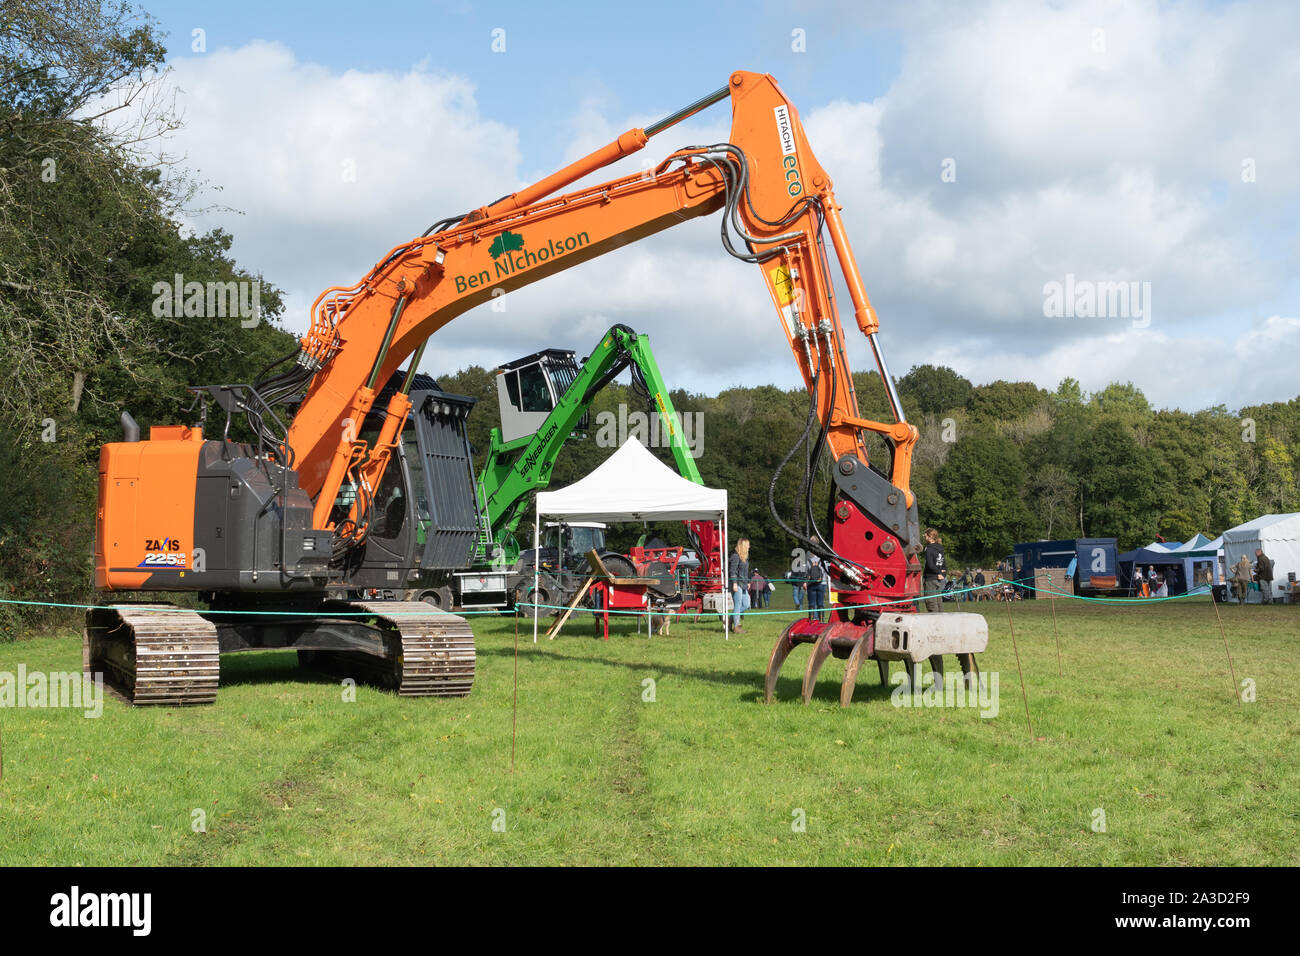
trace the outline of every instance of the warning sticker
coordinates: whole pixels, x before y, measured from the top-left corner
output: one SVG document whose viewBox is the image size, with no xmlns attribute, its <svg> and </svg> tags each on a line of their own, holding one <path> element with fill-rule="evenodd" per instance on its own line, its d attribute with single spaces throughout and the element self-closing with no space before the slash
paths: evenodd
<svg viewBox="0 0 1300 956">
<path fill-rule="evenodd" d="M 780 305 L 788 305 L 794 300 L 794 285 L 788 267 L 782 266 L 777 266 L 770 271 L 770 277 L 778 298 Z"/>
</svg>

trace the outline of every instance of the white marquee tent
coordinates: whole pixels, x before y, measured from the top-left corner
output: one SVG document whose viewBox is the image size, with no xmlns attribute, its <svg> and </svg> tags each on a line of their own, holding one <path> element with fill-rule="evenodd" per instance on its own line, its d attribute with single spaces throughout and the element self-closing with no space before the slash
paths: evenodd
<svg viewBox="0 0 1300 956">
<path fill-rule="evenodd" d="M 1254 564 L 1256 548 L 1260 548 L 1274 562 L 1273 589 L 1270 600 L 1280 597 L 1288 578 L 1288 572 L 1295 572 L 1300 578 L 1300 513 L 1265 515 L 1225 531 L 1222 536 L 1222 545 L 1228 573 L 1243 554 Z M 1249 592 L 1248 601 L 1254 602 L 1259 592 Z"/>
<path fill-rule="evenodd" d="M 630 438 L 609 458 L 584 478 L 564 488 L 537 494 L 534 542 L 535 554 L 540 555 L 540 526 L 543 515 L 577 521 L 712 520 L 722 522 L 722 554 L 729 554 L 726 532 L 727 490 L 703 487 L 679 475 L 656 458 L 635 438 Z M 534 643 L 537 639 L 538 608 L 534 605 Z M 539 575 L 539 558 L 535 558 L 535 590 Z M 724 631 L 729 630 L 729 618 L 724 614 Z"/>
</svg>

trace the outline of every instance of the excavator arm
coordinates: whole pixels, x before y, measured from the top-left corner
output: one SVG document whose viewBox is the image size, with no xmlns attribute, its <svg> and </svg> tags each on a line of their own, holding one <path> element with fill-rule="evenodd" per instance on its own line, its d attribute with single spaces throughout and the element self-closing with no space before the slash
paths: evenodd
<svg viewBox="0 0 1300 956">
<path fill-rule="evenodd" d="M 366 493 L 378 485 L 410 403 L 398 392 L 385 412 L 388 420 L 372 448 L 362 447 L 349 423 L 362 420 L 373 404 L 375 389 L 413 355 L 409 378 L 429 336 L 465 310 L 694 217 L 723 212 L 723 243 L 732 254 L 759 267 L 812 401 L 817 454 L 830 454 L 839 501 L 831 519 L 860 537 L 873 524 L 882 532 L 871 547 L 840 548 L 837 529 L 820 533 L 810 500 L 805 507 L 806 530 L 786 529 L 826 557 L 846 590 L 903 596 L 917 593 L 915 558 L 919 545 L 909 466 L 917 431 L 906 421 L 876 339 L 878 323 L 847 240 L 830 179 L 808 145 L 797 111 L 770 76 L 737 71 L 724 88 L 645 130 L 631 130 L 601 149 L 536 184 L 394 248 L 359 284 L 327 290 L 315 303 L 298 362 L 312 373 L 307 393 L 289 430 L 288 443 L 301 486 L 315 501 L 315 523 L 346 539 L 364 534 Z M 694 113 L 730 96 L 734 119 L 729 142 L 676 150 L 655 169 L 555 196 L 556 191 L 644 146 L 649 139 Z M 836 301 L 827 236 L 859 326 L 874 354 L 895 420 L 886 424 L 861 417 Z M 871 467 L 864 438 L 867 432 L 880 434 L 893 450 L 888 476 Z M 359 490 L 350 521 L 336 528 L 329 518 L 344 482 Z"/>
</svg>

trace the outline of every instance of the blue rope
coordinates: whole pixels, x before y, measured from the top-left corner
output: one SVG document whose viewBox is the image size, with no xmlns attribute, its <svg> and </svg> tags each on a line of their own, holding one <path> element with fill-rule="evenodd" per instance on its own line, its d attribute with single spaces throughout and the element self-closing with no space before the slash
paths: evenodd
<svg viewBox="0 0 1300 956">
<path fill-rule="evenodd" d="M 1200 596 L 1211 592 L 1211 588 L 1204 585 L 1184 594 L 1158 598 L 1094 598 L 999 578 L 991 584 L 920 595 L 916 597 L 854 605 L 832 604 L 822 607 L 818 611 L 870 609 L 915 603 L 930 598 L 941 598 L 947 595 L 986 591 L 1000 584 L 1074 600 L 1132 606 L 1140 606 Z M 207 610 L 173 607 L 157 608 L 136 604 L 114 605 L 92 605 L 7 599 L 0 599 L 0 604 L 86 610 L 100 609 L 166 612 L 191 611 L 196 614 L 235 615 L 329 617 L 374 617 L 378 612 L 229 610 Z M 746 611 L 741 614 L 756 616 L 805 615 L 813 613 L 806 609 L 764 611 Z M 568 606 L 517 602 L 516 607 L 555 610 L 565 610 Z M 465 610 L 454 612 L 458 617 L 501 613 L 501 609 Z M 642 610 L 627 610 L 609 609 L 608 614 L 637 615 L 655 613 L 654 609 Z M 420 616 L 428 612 L 385 612 L 385 616 Z M 605 608 L 584 608 L 574 610 L 604 614 Z M 673 612 L 665 610 L 657 613 L 665 614 Z"/>
</svg>

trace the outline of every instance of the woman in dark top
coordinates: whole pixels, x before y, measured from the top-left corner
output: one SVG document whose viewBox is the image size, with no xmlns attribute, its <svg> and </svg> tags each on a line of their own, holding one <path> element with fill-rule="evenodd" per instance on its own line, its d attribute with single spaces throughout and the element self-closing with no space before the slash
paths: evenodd
<svg viewBox="0 0 1300 956">
<path fill-rule="evenodd" d="M 925 598 L 924 602 L 925 610 L 930 613 L 942 613 L 942 594 L 946 580 L 946 559 L 939 534 L 936 529 L 930 528 L 925 533 L 923 587 Z"/>
</svg>

